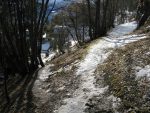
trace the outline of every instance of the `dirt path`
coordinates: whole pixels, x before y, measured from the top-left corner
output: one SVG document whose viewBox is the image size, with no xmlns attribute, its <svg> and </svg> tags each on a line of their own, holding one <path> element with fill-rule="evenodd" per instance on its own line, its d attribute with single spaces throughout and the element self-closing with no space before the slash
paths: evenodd
<svg viewBox="0 0 150 113">
<path fill-rule="evenodd" d="M 81 62 L 79 57 L 78 59 L 78 54 L 80 54 L 80 52 L 76 55 L 74 54 L 72 55 L 70 59 L 72 59 L 73 58 L 77 60 L 71 61 L 67 64 L 65 64 L 65 60 L 64 63 L 65 65 L 61 65 L 58 69 L 54 70 L 53 71 L 54 65 L 50 64 L 45 67 L 40 69 L 37 74 L 32 77 L 28 80 L 23 83 L 24 88 L 20 94 L 16 97 L 17 101 L 12 103 L 11 107 L 8 106 L 8 110 L 7 108 L 4 113 L 85 113 L 86 105 L 90 98 L 94 96 L 101 95 L 106 91 L 107 91 L 107 87 L 104 87 L 102 83 L 101 86 L 97 87 L 95 85 L 95 79 L 94 74 L 96 69 L 98 65 L 103 63 L 115 48 L 118 47 L 125 45 L 128 43 L 139 40 L 140 39 L 146 37 L 143 35 L 139 36 L 135 35 L 124 35 L 131 32 L 135 29 L 136 25 L 135 21 L 130 23 L 120 25 L 111 31 L 107 37 L 103 37 L 102 39 L 97 40 L 97 42 L 90 46 L 89 50 L 87 54 Z M 61 59 L 61 63 L 62 62 L 64 59 Z M 28 86 L 26 84 L 29 82 Z"/>
<path fill-rule="evenodd" d="M 112 51 L 114 48 L 119 47 L 138 40 L 142 38 L 146 38 L 143 35 L 138 38 L 136 35 L 122 36 L 124 35 L 131 32 L 135 29 L 136 25 L 134 22 L 130 23 L 121 25 L 116 28 L 110 33 L 108 37 L 104 37 L 95 44 L 91 46 L 89 51 L 83 61 L 81 61 L 76 72 L 75 73 L 76 76 L 80 76 L 80 81 L 79 88 L 73 93 L 73 97 L 72 98 L 68 98 L 62 101 L 67 104 L 61 106 L 57 111 L 54 112 L 59 113 L 84 113 L 86 108 L 86 104 L 90 98 L 94 97 L 92 96 L 102 95 L 107 89 L 107 87 L 104 87 L 103 84 L 99 87 L 96 87 L 95 84 L 95 80 L 94 73 L 98 65 L 103 63 L 108 56 Z M 114 39 L 111 37 L 115 37 Z M 119 37 L 121 38 L 116 38 Z"/>
</svg>

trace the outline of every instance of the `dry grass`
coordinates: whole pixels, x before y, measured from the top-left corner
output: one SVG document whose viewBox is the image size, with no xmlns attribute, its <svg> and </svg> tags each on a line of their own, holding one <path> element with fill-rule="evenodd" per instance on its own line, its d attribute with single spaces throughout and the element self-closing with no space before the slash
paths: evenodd
<svg viewBox="0 0 150 113">
<path fill-rule="evenodd" d="M 89 49 L 92 45 L 97 43 L 99 40 L 100 39 L 95 39 L 97 40 L 92 40 L 94 41 L 90 42 L 83 46 L 69 53 L 66 53 L 56 58 L 50 62 L 48 63 L 54 64 L 55 70 L 56 70 L 62 67 L 66 67 L 65 66 L 70 64 L 76 61 L 81 60 L 83 59 L 81 58 L 84 58 L 87 53 Z"/>
<path fill-rule="evenodd" d="M 139 41 L 132 43 L 120 49 L 115 50 L 113 54 L 112 53 L 104 64 L 99 66 L 97 70 L 98 74 L 98 76 L 103 76 L 105 80 L 106 85 L 109 85 L 109 89 L 111 93 L 115 96 L 120 98 L 122 101 L 120 108 L 120 112 L 121 110 L 122 112 L 131 108 L 132 109 L 141 113 L 150 113 L 150 109 L 149 104 L 150 102 L 143 98 L 149 91 L 150 85 L 150 81 L 144 81 L 146 80 L 144 79 L 139 80 L 141 81 L 136 80 L 135 70 L 133 68 L 137 66 L 143 67 L 147 65 L 150 65 L 150 55 L 145 54 L 149 52 L 150 52 L 150 37 L 146 38 L 148 39 L 143 39 Z M 97 83 L 99 83 L 99 81 L 97 78 Z"/>
</svg>

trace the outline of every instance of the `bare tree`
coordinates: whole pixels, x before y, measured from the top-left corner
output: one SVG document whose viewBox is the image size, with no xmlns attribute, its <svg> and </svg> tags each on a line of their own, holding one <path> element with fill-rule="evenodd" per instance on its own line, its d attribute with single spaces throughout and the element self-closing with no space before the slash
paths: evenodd
<svg viewBox="0 0 150 113">
<path fill-rule="evenodd" d="M 0 21 L 0 25 L 2 29 L 2 40 L 4 44 L 2 48 L 5 50 L 4 53 L 1 54 L 5 56 L 6 61 L 10 60 L 11 62 L 8 63 L 15 65 L 16 70 L 20 73 L 21 72 L 26 73 L 24 72 L 28 72 L 37 68 L 39 64 L 44 67 L 44 65 L 41 58 L 41 49 L 42 39 L 43 29 L 49 15 L 54 7 L 54 5 L 53 5 L 51 10 L 48 10 L 49 4 L 49 0 L 41 0 L 43 1 L 39 2 L 36 0 L 31 0 L 33 1 L 28 0 L 24 1 L 14 0 L 15 1 L 9 0 L 2 0 L 1 9 Z M 56 0 L 54 2 L 55 5 Z"/>
<path fill-rule="evenodd" d="M 52 6 L 50 10 L 49 8 L 49 4 L 50 0 L 41 0 L 40 2 L 37 0 L 0 0 L 0 57 L 0 67 L 4 70 L 5 80 L 5 89 L 6 89 L 7 85 L 6 79 L 8 75 L 11 75 L 17 73 L 24 76 L 35 71 L 38 67 L 38 65 L 44 66 L 44 65 L 41 58 L 41 49 L 42 39 L 43 29 L 49 15 L 52 11 L 56 2 L 56 0 L 54 0 L 54 4 Z M 7 97 L 6 95 L 8 101 L 8 97 L 7 90 L 4 91 L 6 91 Z"/>
<path fill-rule="evenodd" d="M 146 22 L 150 15 L 150 7 L 149 9 L 150 5 L 150 1 L 148 0 L 139 0 L 138 11 L 138 12 L 142 13 L 140 14 L 143 14 L 140 19 L 138 24 L 137 29 L 144 25 L 145 21 Z M 139 13 L 137 14 L 140 15 Z"/>
</svg>

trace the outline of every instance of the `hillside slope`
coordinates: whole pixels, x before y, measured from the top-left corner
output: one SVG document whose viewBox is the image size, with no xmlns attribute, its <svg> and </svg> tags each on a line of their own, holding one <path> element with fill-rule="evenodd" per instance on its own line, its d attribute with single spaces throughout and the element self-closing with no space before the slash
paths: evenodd
<svg viewBox="0 0 150 113">
<path fill-rule="evenodd" d="M 133 79 L 134 77 L 130 79 L 131 68 L 130 63 L 134 65 L 133 67 L 140 73 L 134 72 L 138 75 L 144 71 L 149 72 L 149 43 L 149 39 L 146 32 L 138 31 L 131 33 L 137 27 L 135 22 L 130 23 L 122 24 L 118 26 L 108 33 L 108 36 L 102 37 L 83 47 L 69 54 L 65 54 L 59 57 L 48 63 L 45 67 L 41 68 L 32 76 L 26 78 L 20 83 L 16 82 L 8 87 L 10 92 L 11 101 L 8 105 L 3 98 L 0 99 L 0 112 L 5 113 L 113 113 L 119 111 L 127 113 L 130 108 L 137 109 L 138 105 L 145 102 L 144 106 L 148 105 L 147 100 L 146 102 L 141 100 L 141 94 L 136 92 L 142 92 L 138 89 L 142 89 L 143 98 L 147 99 L 147 93 L 149 86 L 141 85 L 137 86 L 137 81 Z M 130 85 L 130 81 L 135 86 L 130 88 L 125 86 Z M 131 94 L 139 94 L 138 97 L 134 96 Z M 140 99 L 140 103 L 133 101 Z M 139 62 L 145 62 L 144 65 L 140 64 Z M 132 91 L 131 92 L 127 92 L 126 88 Z M 140 61 L 135 63 L 131 63 L 131 61 L 133 62 Z M 127 79 L 127 83 L 123 81 Z M 2 93 L 1 97 L 5 97 Z M 131 100 L 135 99 L 131 102 L 127 100 Z M 143 82 L 138 83 L 143 85 Z M 144 27 L 148 29 L 150 27 Z M 129 99 L 125 98 L 129 96 Z M 135 91 L 131 89 L 136 89 Z M 147 113 L 150 111 L 145 111 Z M 132 95 L 131 97 L 128 94 Z M 148 109 L 146 106 L 146 110 Z"/>
<path fill-rule="evenodd" d="M 131 35 L 136 34 L 138 38 L 140 35 L 144 33 L 147 37 L 147 38 L 128 44 L 127 45 L 120 48 L 116 48 L 116 49 L 108 58 L 104 63 L 99 65 L 96 71 L 96 82 L 98 86 L 101 85 L 102 80 L 103 78 L 103 83 L 108 87 L 108 91 L 103 94 L 106 96 L 98 96 L 94 97 L 89 101 L 88 105 L 90 105 L 87 109 L 90 113 L 100 113 L 103 111 L 113 113 L 113 112 L 126 113 L 150 113 L 150 82 L 150 38 L 149 34 L 150 29 L 149 25 L 146 25 L 139 30 L 132 33 L 133 34 Z M 94 106 L 95 107 L 90 107 L 91 105 Z M 105 106 L 109 106 L 110 107 L 105 107 Z"/>
<path fill-rule="evenodd" d="M 95 69 L 96 71 L 98 65 L 103 65 L 103 63 L 112 52 L 113 54 L 114 49 L 119 48 L 128 44 L 129 43 L 137 41 L 141 39 L 146 38 L 146 35 L 144 34 L 136 35 L 138 34 L 134 34 L 124 35 L 131 32 L 134 30 L 136 26 L 136 23 L 134 22 L 130 22 L 132 23 L 128 23 L 120 25 L 111 31 L 107 37 L 104 37 L 91 46 L 90 49 L 84 59 L 79 64 L 78 68 L 75 72 L 75 75 L 80 77 L 80 83 L 78 87 L 73 94 L 71 98 L 68 98 L 62 101 L 66 104 L 64 105 L 62 105 L 59 109 L 54 112 L 59 113 L 86 113 L 84 112 L 91 113 L 100 113 L 104 111 L 105 113 L 105 109 L 109 111 L 110 113 L 110 108 L 114 108 L 107 105 L 108 104 L 111 105 L 111 103 L 109 100 L 108 102 L 106 105 L 101 102 L 103 101 L 98 101 L 103 105 L 100 111 L 97 111 L 100 109 L 96 109 L 96 111 L 92 111 L 90 109 L 94 107 L 95 105 L 87 102 L 90 101 L 91 103 L 91 98 L 95 97 L 95 96 L 99 97 L 106 98 L 106 96 L 102 96 L 108 91 L 108 87 L 107 85 L 105 86 L 102 79 L 104 78 L 100 77 L 99 78 L 99 86 L 96 86 L 95 81 L 96 83 L 96 80 L 94 76 L 95 74 Z M 113 113 L 115 110 L 115 109 L 112 111 Z M 88 105 L 89 107 L 89 108 L 87 107 Z"/>
</svg>

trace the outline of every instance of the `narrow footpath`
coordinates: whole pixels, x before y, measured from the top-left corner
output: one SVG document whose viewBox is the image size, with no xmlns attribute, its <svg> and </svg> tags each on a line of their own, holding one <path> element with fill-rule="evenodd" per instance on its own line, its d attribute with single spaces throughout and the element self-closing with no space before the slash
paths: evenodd
<svg viewBox="0 0 150 113">
<path fill-rule="evenodd" d="M 136 28 L 136 23 L 134 22 L 130 22 L 132 23 L 128 23 L 117 26 L 116 28 L 111 31 L 107 37 L 104 37 L 97 42 L 96 44 L 91 46 L 89 51 L 83 61 L 81 61 L 75 73 L 76 73 L 76 76 L 80 76 L 80 83 L 79 87 L 74 93 L 72 98 L 68 98 L 64 100 L 63 100 L 66 104 L 61 106 L 55 113 L 84 113 L 86 106 L 85 106 L 89 99 L 93 96 L 99 95 L 104 93 L 107 89 L 107 87 L 103 87 L 103 85 L 100 87 L 96 87 L 95 84 L 95 77 L 93 76 L 96 69 L 98 65 L 103 63 L 107 57 L 111 54 L 115 48 L 123 46 L 127 44 L 138 40 L 147 37 L 144 35 L 139 36 L 135 35 L 125 35 L 131 32 Z"/>
</svg>

